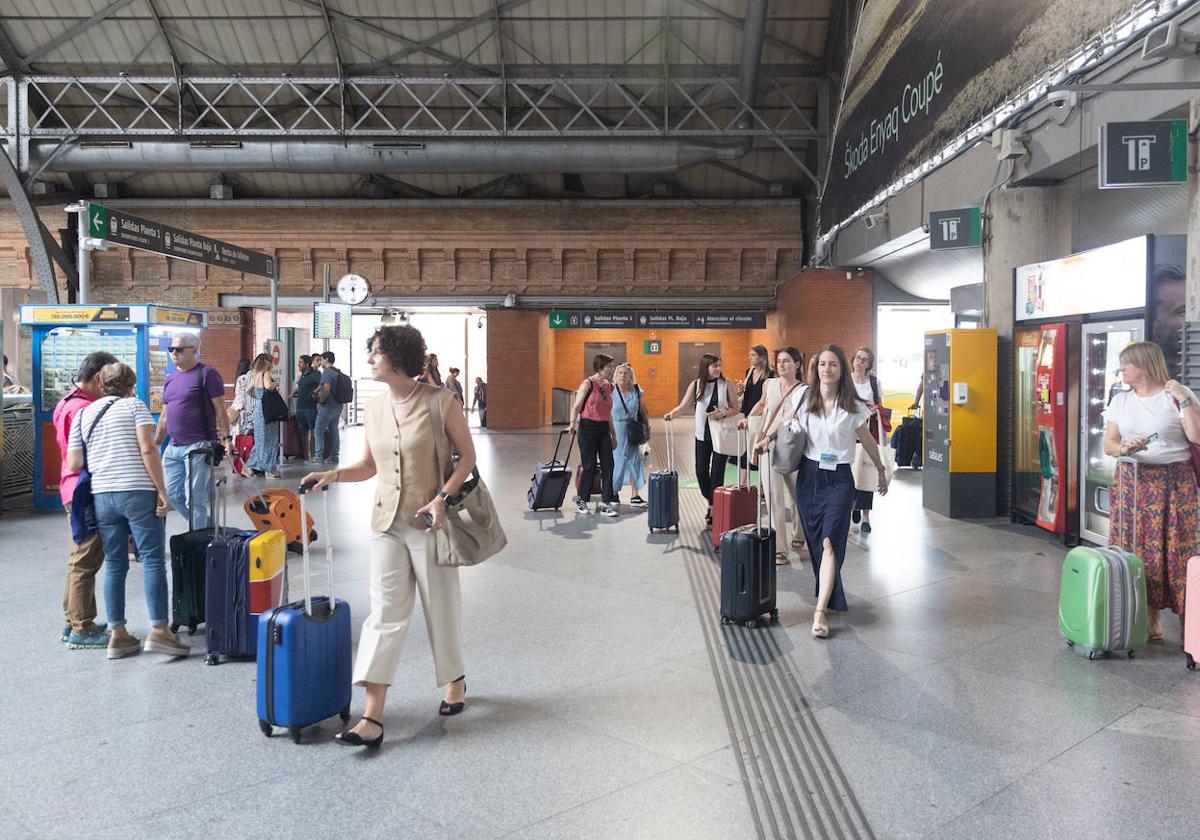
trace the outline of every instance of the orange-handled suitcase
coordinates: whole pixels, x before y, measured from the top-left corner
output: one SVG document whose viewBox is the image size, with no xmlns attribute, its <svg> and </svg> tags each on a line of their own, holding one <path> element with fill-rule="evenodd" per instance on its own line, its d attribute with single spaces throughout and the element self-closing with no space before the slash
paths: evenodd
<svg viewBox="0 0 1200 840">
<path fill-rule="evenodd" d="M 300 554 L 302 538 L 300 502 L 296 494 L 289 490 L 281 488 L 269 488 L 263 490 L 245 502 L 244 508 L 257 530 L 263 531 L 275 529 L 281 530 L 286 537 L 287 549 Z M 305 514 L 310 543 L 316 542 L 317 536 L 311 514 Z"/>
</svg>

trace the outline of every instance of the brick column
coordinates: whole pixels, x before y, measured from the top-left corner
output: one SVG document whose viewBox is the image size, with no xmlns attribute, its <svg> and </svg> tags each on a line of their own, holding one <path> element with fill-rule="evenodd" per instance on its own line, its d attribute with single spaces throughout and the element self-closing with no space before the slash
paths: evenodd
<svg viewBox="0 0 1200 840">
<path fill-rule="evenodd" d="M 487 349 L 489 378 L 488 385 L 488 427 L 494 429 L 524 429 L 539 428 L 548 422 L 546 407 L 553 380 L 552 355 L 549 351 L 552 338 L 547 327 L 547 312 L 540 311 L 493 309 L 488 312 Z"/>
</svg>

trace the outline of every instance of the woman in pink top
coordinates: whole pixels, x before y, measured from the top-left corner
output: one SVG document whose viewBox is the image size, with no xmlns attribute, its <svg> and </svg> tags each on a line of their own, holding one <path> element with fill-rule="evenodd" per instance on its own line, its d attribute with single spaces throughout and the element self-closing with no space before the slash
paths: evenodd
<svg viewBox="0 0 1200 840">
<path fill-rule="evenodd" d="M 618 514 L 615 504 L 617 497 L 612 482 L 614 466 L 613 450 L 616 446 L 616 437 L 611 421 L 613 387 L 611 381 L 615 367 L 614 358 L 602 353 L 595 356 L 593 362 L 593 374 L 583 380 L 578 389 L 571 413 L 570 431 L 578 433 L 582 470 L 578 484 L 579 494 L 576 498 L 577 512 L 582 515 L 590 513 L 588 503 L 590 499 L 598 461 L 600 470 L 602 502 L 597 509 L 601 515 L 615 518 Z"/>
</svg>

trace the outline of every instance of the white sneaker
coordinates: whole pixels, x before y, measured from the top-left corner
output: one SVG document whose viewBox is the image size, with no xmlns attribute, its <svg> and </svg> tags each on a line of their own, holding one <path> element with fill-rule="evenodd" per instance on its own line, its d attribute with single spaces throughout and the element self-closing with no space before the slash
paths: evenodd
<svg viewBox="0 0 1200 840">
<path fill-rule="evenodd" d="M 575 500 L 578 515 L 590 515 L 591 512 L 586 502 L 583 501 L 582 498 L 577 496 Z"/>
<path fill-rule="evenodd" d="M 611 517 L 615 517 L 619 516 L 618 511 L 614 505 L 606 504 L 601 504 L 598 509 L 598 511 L 602 516 Z"/>
</svg>

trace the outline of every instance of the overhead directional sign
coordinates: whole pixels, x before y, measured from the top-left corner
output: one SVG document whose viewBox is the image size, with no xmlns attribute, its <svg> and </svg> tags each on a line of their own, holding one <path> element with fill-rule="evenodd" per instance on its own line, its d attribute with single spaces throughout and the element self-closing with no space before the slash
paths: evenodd
<svg viewBox="0 0 1200 840">
<path fill-rule="evenodd" d="M 276 266 L 274 257 L 266 254 L 202 235 L 175 228 L 91 203 L 88 208 L 88 226 L 89 236 L 115 244 L 149 251 L 180 259 L 228 268 L 244 273 L 271 278 L 275 277 Z"/>
<path fill-rule="evenodd" d="M 740 312 L 736 311 L 719 313 L 686 311 L 591 311 L 587 310 L 573 311 L 552 310 L 549 314 L 549 326 L 555 329 L 612 329 L 647 328 L 686 329 L 690 328 L 727 329 L 763 329 L 766 325 L 766 314 L 762 312 Z"/>
<path fill-rule="evenodd" d="M 932 211 L 929 218 L 930 250 L 938 250 L 977 247 L 981 246 L 981 215 L 980 208 L 964 208 L 955 210 Z"/>
<path fill-rule="evenodd" d="M 1099 156 L 1099 186 L 1103 189 L 1166 185 L 1187 182 L 1187 120 L 1160 120 L 1135 122 L 1113 122 L 1102 125 L 1100 129 Z"/>
</svg>

